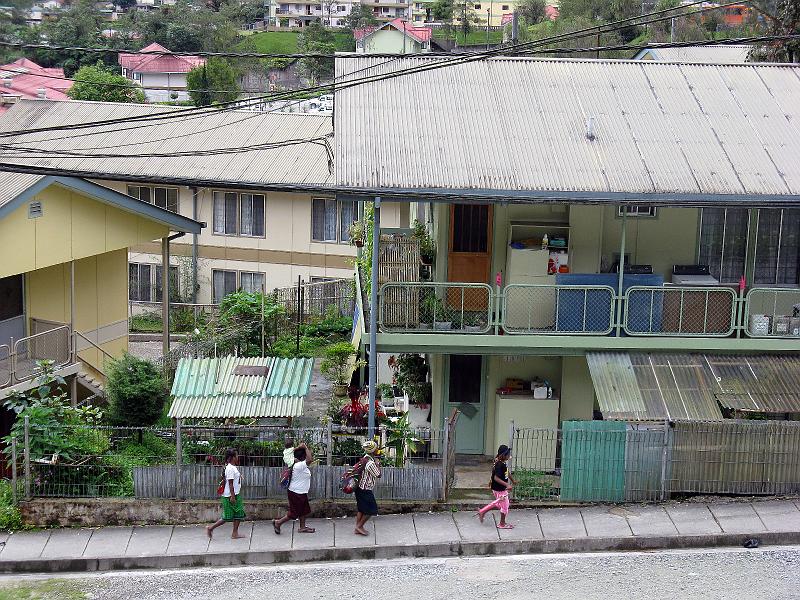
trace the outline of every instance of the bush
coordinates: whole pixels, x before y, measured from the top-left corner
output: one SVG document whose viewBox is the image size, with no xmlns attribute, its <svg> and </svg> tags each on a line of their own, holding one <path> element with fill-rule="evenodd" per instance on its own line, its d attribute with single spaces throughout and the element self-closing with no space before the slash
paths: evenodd
<svg viewBox="0 0 800 600">
<path fill-rule="evenodd" d="M 12 531 L 20 529 L 23 527 L 20 511 L 13 501 L 12 487 L 9 481 L 3 479 L 0 483 L 0 530 L 5 531 Z"/>
<path fill-rule="evenodd" d="M 338 342 L 324 348 L 324 354 L 325 358 L 320 365 L 320 370 L 323 375 L 333 383 L 337 385 L 346 385 L 350 358 L 356 355 L 357 351 L 355 347 L 348 342 Z"/>
<path fill-rule="evenodd" d="M 159 370 L 150 362 L 125 354 L 122 359 L 113 363 L 109 371 L 108 384 L 108 394 L 110 406 L 109 416 L 112 424 L 121 426 L 142 427 L 150 426 L 157 422 L 161 416 L 168 395 L 165 382 Z"/>
</svg>

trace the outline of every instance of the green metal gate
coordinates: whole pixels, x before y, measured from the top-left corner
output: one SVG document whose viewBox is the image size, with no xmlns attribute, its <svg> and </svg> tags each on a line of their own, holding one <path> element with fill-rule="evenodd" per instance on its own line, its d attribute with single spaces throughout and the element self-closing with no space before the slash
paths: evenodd
<svg viewBox="0 0 800 600">
<path fill-rule="evenodd" d="M 606 421 L 565 421 L 562 426 L 562 448 L 561 499 L 571 501 L 593 501 L 622 502 L 625 498 L 625 464 L 626 424 L 622 422 Z"/>
</svg>

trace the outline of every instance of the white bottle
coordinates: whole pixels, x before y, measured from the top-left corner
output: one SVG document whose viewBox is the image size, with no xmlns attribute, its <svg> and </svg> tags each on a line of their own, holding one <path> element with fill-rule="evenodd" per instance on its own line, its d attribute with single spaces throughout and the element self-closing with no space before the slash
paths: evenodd
<svg viewBox="0 0 800 600">
<path fill-rule="evenodd" d="M 542 246 L 541 246 L 543 250 L 547 249 L 549 244 L 549 239 L 547 234 L 545 234 L 542 240 Z"/>
</svg>

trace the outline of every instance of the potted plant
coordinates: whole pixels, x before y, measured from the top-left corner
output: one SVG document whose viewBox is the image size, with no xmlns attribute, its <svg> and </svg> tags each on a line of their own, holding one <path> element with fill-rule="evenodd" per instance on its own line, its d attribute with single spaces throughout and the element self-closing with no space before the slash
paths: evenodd
<svg viewBox="0 0 800 600">
<path fill-rule="evenodd" d="M 420 244 L 420 257 L 423 265 L 431 266 L 434 262 L 436 253 L 436 246 L 434 241 L 430 235 L 424 223 L 420 222 L 419 220 L 415 220 L 413 224 L 413 237 L 419 240 Z"/>
<path fill-rule="evenodd" d="M 348 342 L 337 342 L 326 347 L 323 352 L 325 357 L 320 366 L 320 370 L 323 375 L 333 383 L 333 392 L 335 396 L 347 396 L 348 381 L 348 377 L 351 373 L 350 364 L 352 357 L 356 356 L 357 352 L 354 346 Z M 354 367 L 358 368 L 367 364 L 362 360 L 354 362 Z"/>
<path fill-rule="evenodd" d="M 450 330 L 452 327 L 452 321 L 444 320 L 446 316 L 446 308 L 442 300 L 431 293 L 421 300 L 420 307 L 420 321 L 424 324 L 432 324 L 434 330 Z"/>
<path fill-rule="evenodd" d="M 476 332 L 481 331 L 485 328 L 485 324 L 481 318 L 481 314 L 472 312 L 470 313 L 465 313 L 463 318 L 462 327 L 464 331 L 471 332 Z"/>
<path fill-rule="evenodd" d="M 424 356 L 411 353 L 400 354 L 391 366 L 395 371 L 395 379 L 398 385 L 403 391 L 408 399 L 409 408 L 408 412 L 410 425 L 415 428 L 423 428 L 429 426 L 428 420 L 432 395 L 431 383 L 427 381 L 428 371 L 428 365 Z"/>
<path fill-rule="evenodd" d="M 363 247 L 365 242 L 365 227 L 363 221 L 355 221 L 348 227 L 348 233 L 350 244 L 359 248 Z"/>
<path fill-rule="evenodd" d="M 387 427 L 387 440 L 386 444 L 389 448 L 393 448 L 395 452 L 395 467 L 401 468 L 404 467 L 406 454 L 415 452 L 419 441 L 410 422 L 408 414 L 405 414 L 396 419 L 391 419 Z"/>
</svg>

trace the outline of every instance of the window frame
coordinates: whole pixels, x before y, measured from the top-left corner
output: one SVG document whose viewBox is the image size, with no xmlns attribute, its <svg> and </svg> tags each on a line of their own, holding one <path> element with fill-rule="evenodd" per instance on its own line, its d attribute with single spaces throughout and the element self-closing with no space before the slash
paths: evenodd
<svg viewBox="0 0 800 600">
<path fill-rule="evenodd" d="M 782 274 L 785 270 L 781 268 L 781 259 L 785 258 L 784 253 L 791 249 L 783 247 L 784 237 L 784 221 L 787 220 L 787 211 L 792 209 L 777 208 L 767 209 L 759 208 L 755 210 L 755 225 L 753 233 L 755 237 L 755 242 L 753 245 L 753 252 L 752 261 L 748 261 L 747 266 L 753 268 L 753 286 L 775 286 L 796 287 L 800 286 L 800 274 L 795 267 L 795 282 L 780 281 Z M 774 270 L 774 277 L 772 282 L 756 282 L 755 277 L 758 267 L 760 228 L 762 221 L 761 215 L 762 211 L 779 211 L 778 220 L 777 242 L 775 246 L 776 251 L 774 263 L 772 267 Z M 767 232 L 767 237 L 772 237 L 776 232 Z M 752 222 L 752 215 L 749 221 Z M 748 244 L 750 240 L 748 235 Z"/>
<path fill-rule="evenodd" d="M 658 219 L 658 207 L 651 205 L 640 205 L 637 204 L 633 205 L 617 206 L 617 218 L 623 218 L 623 211 L 627 213 L 627 218 L 633 218 Z M 635 211 L 631 211 L 630 209 L 635 209 Z M 639 210 L 641 209 L 646 209 L 643 211 Z"/>
<path fill-rule="evenodd" d="M 237 289 L 243 291 L 247 291 L 250 293 L 259 293 L 266 292 L 266 275 L 264 272 L 256 271 L 238 271 L 238 285 Z M 261 278 L 261 288 L 246 290 L 242 280 L 243 276 L 248 276 L 252 279 L 256 277 Z"/>
<path fill-rule="evenodd" d="M 239 272 L 235 270 L 225 269 L 212 269 L 211 280 L 211 297 L 213 304 L 219 304 L 228 294 L 239 291 Z M 234 284 L 233 291 L 222 294 L 219 300 L 217 300 L 215 275 L 218 273 L 234 273 Z"/>
<path fill-rule="evenodd" d="M 346 203 L 353 205 L 353 211 L 354 221 L 357 216 L 357 201 L 351 200 L 343 200 L 335 198 L 325 197 L 312 197 L 311 202 L 311 241 L 314 243 L 339 244 L 350 244 L 350 238 L 345 235 L 343 230 L 344 226 L 342 214 L 342 210 Z M 326 202 L 333 201 L 336 203 L 335 214 L 334 235 L 336 239 L 320 239 L 315 237 L 314 203 L 318 201 L 322 201 Z M 347 229 L 351 223 L 347 223 Z M 323 231 L 327 228 L 323 225 Z"/>
<path fill-rule="evenodd" d="M 180 214 L 180 191 L 178 187 L 168 186 L 142 185 L 138 184 L 126 184 L 126 194 L 136 199 L 169 211 L 175 214 Z M 157 190 L 163 190 L 164 196 L 164 206 L 159 206 L 156 201 Z M 170 208 L 170 204 L 169 195 L 171 191 L 175 193 L 174 205 L 175 209 Z M 147 190 L 148 198 L 143 200 L 141 190 Z M 138 191 L 135 194 L 131 193 L 133 189 Z"/>
<path fill-rule="evenodd" d="M 739 210 L 734 208 L 723 207 L 724 214 L 723 216 L 720 255 L 720 266 L 718 272 L 711 272 L 710 274 L 724 284 L 732 284 L 738 281 L 727 280 L 723 279 L 722 274 L 725 267 L 726 241 L 728 241 L 727 231 L 729 226 L 728 221 L 728 210 Z M 744 244 L 744 274 L 746 274 L 748 268 L 753 261 L 749 251 L 751 240 L 751 228 L 753 215 L 751 209 L 742 209 L 747 211 L 747 221 L 745 229 L 746 232 Z M 703 239 L 703 234 L 704 212 L 710 208 L 701 208 L 699 217 L 698 230 L 697 256 L 699 262 L 702 249 Z M 713 207 L 710 209 L 718 209 L 721 207 Z"/>
<path fill-rule="evenodd" d="M 260 239 L 266 239 L 266 219 L 267 197 L 266 193 L 245 192 L 215 189 L 212 192 L 212 235 L 228 237 L 244 237 Z M 251 219 L 250 228 L 251 233 L 241 233 L 245 230 L 243 226 L 244 202 L 249 202 Z M 222 217 L 222 231 L 217 230 L 217 212 L 216 207 L 218 198 L 221 198 L 223 210 Z M 228 195 L 235 195 L 235 214 L 230 220 L 228 213 Z M 257 220 L 253 217 L 257 198 L 261 203 L 261 219 Z M 260 233 L 252 233 L 256 229 L 255 225 L 260 226 Z M 233 224 L 232 232 L 228 230 L 229 222 Z"/>
<path fill-rule="evenodd" d="M 161 274 L 162 264 L 158 263 L 134 262 L 129 262 L 128 279 L 128 302 L 161 303 Z M 175 284 L 170 286 L 170 303 L 180 302 L 180 283 L 178 266 L 174 265 L 169 265 L 171 283 Z M 137 298 L 131 297 L 131 267 L 135 267 L 137 271 Z M 142 297 L 142 267 L 146 267 L 148 272 L 147 280 L 145 283 L 147 292 L 146 297 Z"/>
</svg>

